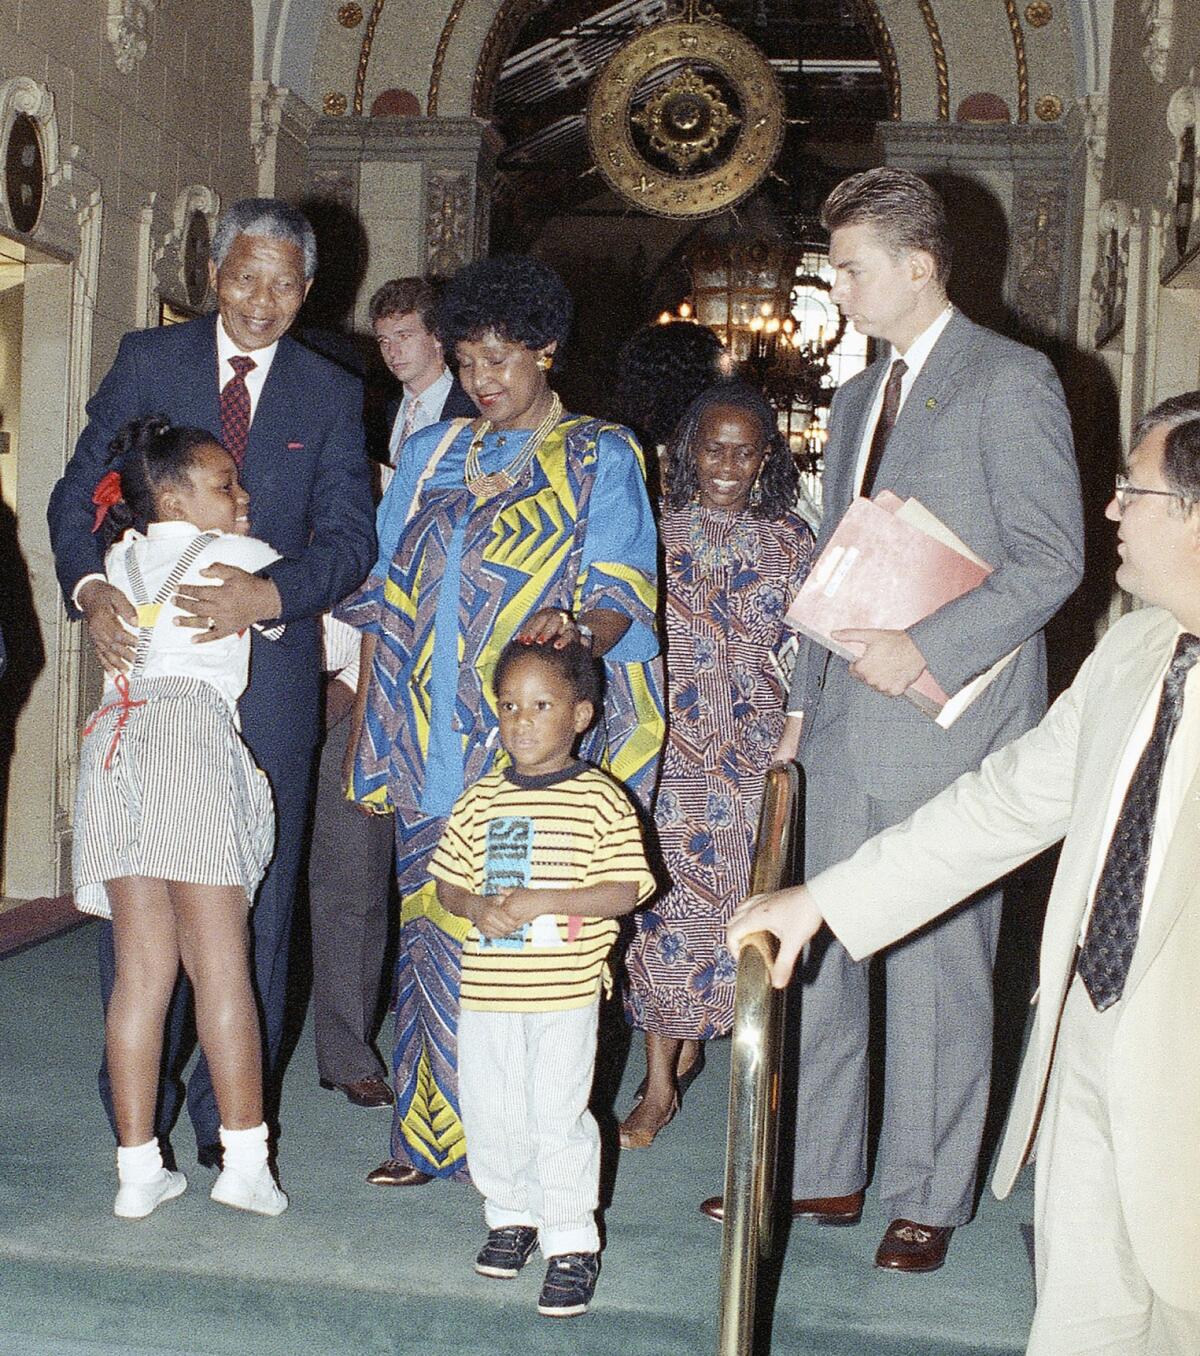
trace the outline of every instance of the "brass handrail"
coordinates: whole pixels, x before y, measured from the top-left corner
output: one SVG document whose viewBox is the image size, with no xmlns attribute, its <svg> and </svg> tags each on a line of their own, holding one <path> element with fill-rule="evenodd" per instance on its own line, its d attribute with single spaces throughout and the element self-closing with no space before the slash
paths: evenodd
<svg viewBox="0 0 1200 1356">
<path fill-rule="evenodd" d="M 759 1259 L 770 1255 L 773 1229 L 773 1191 L 777 1147 L 785 994 L 771 986 L 769 968 L 776 949 L 775 939 L 768 933 L 757 933 L 745 939 L 739 956 L 732 1040 L 718 1339 L 718 1356 L 749 1356 L 752 1350 Z M 781 888 L 790 869 L 802 774 L 794 763 L 773 765 L 765 780 L 749 892 L 755 894 Z"/>
</svg>

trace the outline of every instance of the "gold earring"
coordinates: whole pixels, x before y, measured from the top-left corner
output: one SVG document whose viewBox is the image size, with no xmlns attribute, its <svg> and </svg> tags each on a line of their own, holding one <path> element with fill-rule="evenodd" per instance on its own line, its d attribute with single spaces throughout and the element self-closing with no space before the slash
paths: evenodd
<svg viewBox="0 0 1200 1356">
<path fill-rule="evenodd" d="M 553 365 L 553 359 L 551 355 L 547 354 L 542 354 L 537 360 L 537 366 L 543 371 L 550 371 Z"/>
</svg>

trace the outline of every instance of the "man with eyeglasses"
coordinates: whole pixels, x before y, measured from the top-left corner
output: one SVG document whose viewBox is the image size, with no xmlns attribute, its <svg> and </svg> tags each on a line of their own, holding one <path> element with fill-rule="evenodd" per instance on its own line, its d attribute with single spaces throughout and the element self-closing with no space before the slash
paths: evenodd
<svg viewBox="0 0 1200 1356">
<path fill-rule="evenodd" d="M 1035 1223 L 1037 1303 L 1027 1356 L 1194 1356 L 1200 1347 L 1200 749 L 1200 390 L 1162 402 L 1143 417 L 1105 517 L 1118 525 L 1118 584 L 1145 604 L 1112 626 L 1041 724 L 963 776 L 903 823 L 869 840 L 853 856 L 800 886 L 748 901 L 729 925 L 730 946 L 763 929 L 781 939 L 772 980 L 786 984 L 800 950 L 825 924 L 856 959 L 896 942 L 969 895 L 1062 839 L 1063 845 L 1044 926 L 1035 1021 L 994 1174 L 993 1191 L 1007 1196 L 1036 1136 Z"/>
</svg>

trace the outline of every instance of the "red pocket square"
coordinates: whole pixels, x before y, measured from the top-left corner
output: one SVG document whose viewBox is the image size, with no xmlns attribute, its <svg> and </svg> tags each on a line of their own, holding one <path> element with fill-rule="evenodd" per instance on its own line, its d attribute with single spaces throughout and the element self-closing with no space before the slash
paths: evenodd
<svg viewBox="0 0 1200 1356">
<path fill-rule="evenodd" d="M 289 441 L 286 445 L 288 450 L 303 450 L 305 445 L 303 442 L 295 441 Z"/>
</svg>

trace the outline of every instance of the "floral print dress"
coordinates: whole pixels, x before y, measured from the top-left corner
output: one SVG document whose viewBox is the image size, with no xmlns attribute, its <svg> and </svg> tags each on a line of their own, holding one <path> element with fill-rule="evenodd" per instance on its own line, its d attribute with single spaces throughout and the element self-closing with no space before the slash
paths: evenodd
<svg viewBox="0 0 1200 1356">
<path fill-rule="evenodd" d="M 740 512 L 704 509 L 697 505 L 665 512 L 662 523 L 668 688 L 668 736 L 654 818 L 671 887 L 638 916 L 627 958 L 626 1011 L 633 1026 L 668 1037 L 705 1039 L 727 1033 L 732 1027 L 735 966 L 724 940 L 726 922 L 746 894 L 763 782 L 783 728 L 785 691 L 775 660 L 787 637 L 783 616 L 808 572 L 813 546 L 811 530 L 796 514 L 768 521 Z"/>
</svg>

